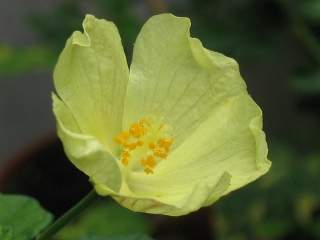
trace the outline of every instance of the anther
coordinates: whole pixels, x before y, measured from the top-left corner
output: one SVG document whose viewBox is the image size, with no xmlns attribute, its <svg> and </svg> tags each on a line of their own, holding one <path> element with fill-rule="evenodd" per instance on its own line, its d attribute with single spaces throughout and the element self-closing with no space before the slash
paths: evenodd
<svg viewBox="0 0 320 240">
<path fill-rule="evenodd" d="M 115 139 L 115 140 L 118 144 L 123 145 L 128 139 L 130 135 L 128 132 L 123 132 L 119 134 Z"/>
<path fill-rule="evenodd" d="M 129 161 L 129 159 L 127 158 L 122 158 L 121 161 L 125 166 L 127 166 Z"/>
<path fill-rule="evenodd" d="M 137 123 L 132 124 L 129 131 L 131 135 L 137 138 L 138 138 L 145 134 L 146 130 L 144 125 L 145 121 L 142 121 L 142 120 Z"/>
<path fill-rule="evenodd" d="M 155 144 L 151 142 L 150 144 L 149 142 L 149 148 L 152 149 L 153 149 L 157 146 Z"/>
<path fill-rule="evenodd" d="M 131 151 L 135 149 L 136 149 L 137 146 L 136 143 L 125 143 L 124 146 L 125 148 Z"/>
<path fill-rule="evenodd" d="M 167 151 L 165 149 L 161 148 L 155 148 L 154 151 L 154 155 L 159 157 L 163 159 L 167 157 Z"/>
<path fill-rule="evenodd" d="M 153 170 L 148 168 L 145 168 L 144 171 L 146 174 L 153 174 Z"/>
<path fill-rule="evenodd" d="M 121 157 L 124 158 L 129 158 L 130 157 L 130 153 L 128 151 L 124 151 L 123 153 L 122 151 Z"/>
<path fill-rule="evenodd" d="M 141 146 L 145 143 L 141 140 L 140 140 L 136 142 L 137 147 L 138 146 Z"/>
<path fill-rule="evenodd" d="M 158 142 L 159 146 L 160 146 L 166 149 L 170 149 L 171 146 L 173 142 L 172 139 L 166 138 L 162 139 L 159 139 Z"/>
<path fill-rule="evenodd" d="M 173 140 L 169 137 L 167 130 L 167 125 L 154 122 L 144 118 L 132 124 L 127 131 L 120 133 L 115 139 L 116 142 L 121 145 L 122 149 L 122 153 L 120 155 L 120 161 L 124 166 L 128 166 L 130 161 L 130 167 L 139 163 L 141 167 L 146 174 L 154 174 L 154 169 L 159 161 L 166 159 L 169 153 Z M 135 166 L 133 169 L 137 169 Z"/>
</svg>

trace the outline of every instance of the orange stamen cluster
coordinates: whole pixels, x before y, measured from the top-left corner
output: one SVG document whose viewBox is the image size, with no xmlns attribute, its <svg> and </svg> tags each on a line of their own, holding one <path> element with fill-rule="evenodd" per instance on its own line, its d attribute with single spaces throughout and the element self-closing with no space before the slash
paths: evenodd
<svg viewBox="0 0 320 240">
<path fill-rule="evenodd" d="M 135 158 L 137 152 L 139 152 L 139 162 L 143 168 L 144 172 L 148 174 L 152 174 L 157 163 L 161 160 L 166 159 L 168 155 L 173 142 L 172 138 L 166 137 L 158 137 L 164 135 L 163 131 L 164 125 L 152 125 L 151 122 L 145 119 L 143 119 L 131 125 L 128 131 L 121 132 L 115 139 L 116 142 L 122 146 L 123 150 L 120 156 L 120 159 L 123 165 L 128 166 L 129 162 L 131 158 Z"/>
<path fill-rule="evenodd" d="M 154 156 L 148 155 L 150 156 L 148 156 L 140 161 L 141 165 L 144 167 L 144 171 L 148 174 L 153 173 L 153 169 L 156 165 L 156 161 Z"/>
</svg>

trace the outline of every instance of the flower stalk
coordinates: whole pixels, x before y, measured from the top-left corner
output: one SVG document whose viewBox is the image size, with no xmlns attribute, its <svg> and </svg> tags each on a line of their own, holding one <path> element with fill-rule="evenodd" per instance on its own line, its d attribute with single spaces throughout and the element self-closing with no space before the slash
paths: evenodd
<svg viewBox="0 0 320 240">
<path fill-rule="evenodd" d="M 36 239 L 37 240 L 47 240 L 51 238 L 53 236 L 62 228 L 75 218 L 99 197 L 94 190 L 92 190 L 82 199 L 74 206 L 52 224 L 46 229 L 41 233 L 40 233 Z"/>
</svg>

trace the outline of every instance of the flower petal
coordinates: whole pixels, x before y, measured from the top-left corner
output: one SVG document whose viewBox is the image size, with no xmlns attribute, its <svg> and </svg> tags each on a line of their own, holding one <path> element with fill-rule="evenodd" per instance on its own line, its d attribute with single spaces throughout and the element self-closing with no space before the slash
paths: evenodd
<svg viewBox="0 0 320 240">
<path fill-rule="evenodd" d="M 179 185 L 176 186 L 174 181 L 166 187 L 172 189 L 166 193 L 168 194 L 163 196 L 156 194 L 158 186 L 151 184 L 154 192 L 145 192 L 145 195 L 134 194 L 128 195 L 119 194 L 115 195 L 110 195 L 120 204 L 134 211 L 173 216 L 177 216 L 184 215 L 197 210 L 202 206 L 206 206 L 217 200 L 221 197 L 228 187 L 230 182 L 230 176 L 228 173 L 224 173 L 218 180 L 215 185 L 208 185 L 205 181 L 194 184 L 190 184 L 187 188 L 179 189 Z"/>
<path fill-rule="evenodd" d="M 100 141 L 109 151 L 116 152 L 117 148 L 113 140 L 114 136 L 121 131 L 124 99 L 128 77 L 128 67 L 117 28 L 110 22 L 103 20 L 99 20 L 91 15 L 87 15 L 83 23 L 84 33 L 76 31 L 67 42 L 65 47 L 60 56 L 54 72 L 54 81 L 56 90 L 59 96 L 71 112 L 74 117 L 81 132 L 94 137 Z"/>
<path fill-rule="evenodd" d="M 124 128 L 128 128 L 131 123 L 149 115 L 160 119 L 173 128 L 174 147 L 167 159 L 158 164 L 153 175 L 147 175 L 137 172 L 133 172 L 127 176 L 127 184 L 132 193 L 132 197 L 120 196 L 115 197 L 118 202 L 131 209 L 138 211 L 171 215 L 182 215 L 211 204 L 227 193 L 252 181 L 266 172 L 270 168 L 270 163 L 267 159 L 267 146 L 262 128 L 262 120 L 261 111 L 247 93 L 245 84 L 240 74 L 237 63 L 232 59 L 218 53 L 205 49 L 199 40 L 190 37 L 190 19 L 176 17 L 170 14 L 163 14 L 151 18 L 144 26 L 136 41 L 130 72 L 124 116 Z"/>
<path fill-rule="evenodd" d="M 65 151 L 68 157 L 74 165 L 90 177 L 90 180 L 97 184 L 103 184 L 110 193 L 118 192 L 120 190 L 122 182 L 122 178 L 118 162 L 114 156 L 110 154 L 102 144 L 95 138 L 91 136 L 79 133 L 79 128 L 75 119 L 65 103 L 53 94 L 53 108 L 57 121 L 58 134 L 63 143 Z"/>
<path fill-rule="evenodd" d="M 175 147 L 182 143 L 184 139 L 191 134 L 201 122 L 205 121 L 214 107 L 222 101 L 230 97 L 246 92 L 246 86 L 240 75 L 237 63 L 232 59 L 218 53 L 212 52 L 204 48 L 198 39 L 190 38 L 190 19 L 177 17 L 170 14 L 162 14 L 150 18 L 141 30 L 134 47 L 133 60 L 131 66 L 125 105 L 124 128 L 143 117 L 150 115 L 162 119 L 174 129 Z"/>
<path fill-rule="evenodd" d="M 212 110 L 208 119 L 204 122 L 180 145 L 169 155 L 168 159 L 162 161 L 157 167 L 155 174 L 151 176 L 145 176 L 142 174 L 131 174 L 128 181 L 130 189 L 138 196 L 143 195 L 153 198 L 168 205 L 174 206 L 180 210 L 179 214 L 185 214 L 191 211 L 194 211 L 203 206 L 210 205 L 224 195 L 249 183 L 267 172 L 270 166 L 270 162 L 267 158 L 267 146 L 264 133 L 261 129 L 262 125 L 261 119 L 261 110 L 247 94 L 243 94 L 238 96 L 228 99 L 217 106 Z M 191 192 L 190 189 L 196 189 Z"/>
<path fill-rule="evenodd" d="M 262 118 L 261 111 L 248 94 L 243 94 L 227 100 L 214 109 L 207 121 L 200 125 L 198 129 L 182 144 L 172 152 L 167 161 L 158 166 L 158 172 L 161 178 L 169 179 L 175 176 L 176 182 L 181 181 L 181 184 L 190 183 L 191 178 L 193 182 L 205 180 L 217 178 L 225 172 L 231 175 L 231 181 L 227 192 L 234 190 L 254 180 L 268 171 L 271 162 L 267 158 L 267 146 L 264 133 L 261 129 L 262 125 Z"/>
</svg>

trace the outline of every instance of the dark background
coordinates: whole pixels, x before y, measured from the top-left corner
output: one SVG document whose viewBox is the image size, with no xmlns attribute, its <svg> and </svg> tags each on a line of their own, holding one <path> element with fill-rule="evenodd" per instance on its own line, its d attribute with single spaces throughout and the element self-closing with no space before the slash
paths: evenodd
<svg viewBox="0 0 320 240">
<path fill-rule="evenodd" d="M 214 217 L 214 236 L 218 239 L 320 239 L 320 151 L 319 147 L 320 121 L 320 0 L 227 0 L 177 0 L 173 1 L 151 0 L 95 0 L 91 1 L 53 0 L 48 1 L 34 0 L 0 0 L 0 168 L 6 164 L 23 149 L 38 142 L 55 131 L 55 124 L 51 110 L 52 70 L 57 58 L 68 36 L 75 30 L 81 30 L 81 23 L 86 12 L 116 22 L 130 63 L 133 43 L 142 25 L 149 16 L 163 12 L 171 12 L 177 15 L 191 18 L 192 26 L 192 36 L 199 38 L 207 48 L 220 52 L 234 58 L 239 62 L 241 72 L 248 85 L 249 92 L 264 111 L 264 125 L 270 150 L 269 158 L 274 162 L 271 171 L 264 177 L 249 186 L 229 195 L 210 209 Z"/>
</svg>

